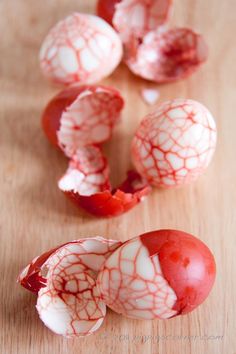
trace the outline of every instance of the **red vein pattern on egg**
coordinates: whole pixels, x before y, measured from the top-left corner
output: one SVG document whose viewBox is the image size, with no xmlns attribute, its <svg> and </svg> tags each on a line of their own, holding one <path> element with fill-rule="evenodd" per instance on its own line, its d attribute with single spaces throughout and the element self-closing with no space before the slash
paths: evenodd
<svg viewBox="0 0 236 354">
<path fill-rule="evenodd" d="M 89 84 L 94 83 L 109 75 L 116 67 L 119 63 L 122 57 L 122 47 L 120 39 L 114 30 L 103 20 L 97 16 L 86 14 L 74 13 L 58 23 L 49 33 L 43 43 L 40 52 L 40 62 L 42 70 L 45 76 L 57 82 L 67 84 L 78 82 L 85 84 Z"/>
<path fill-rule="evenodd" d="M 99 297 L 96 286 L 96 281 L 97 273 L 106 259 L 115 249 L 121 245 L 120 241 L 107 240 L 100 237 L 96 237 L 70 242 L 61 246 L 39 257 L 23 270 L 18 279 L 21 284 L 29 290 L 33 291 L 38 290 L 37 310 L 43 322 L 54 332 L 68 337 L 89 335 L 100 327 L 106 313 L 106 307 Z"/>
<path fill-rule="evenodd" d="M 98 288 L 101 293 L 101 297 L 108 306 L 116 312 L 120 313 L 128 317 L 139 319 L 170 318 L 178 312 L 172 309 L 177 300 L 177 296 L 171 287 L 169 286 L 162 273 L 159 260 L 157 255 L 151 258 L 148 257 L 148 251 L 146 247 L 143 247 L 142 240 L 139 238 L 126 243 L 108 259 L 98 277 L 97 282 Z"/>
<path fill-rule="evenodd" d="M 132 143 L 132 155 L 133 161 L 139 173 L 155 186 L 168 187 L 177 186 L 195 181 L 204 171 L 210 162 L 212 158 L 215 148 L 217 135 L 215 123 L 213 118 L 209 111 L 202 105 L 196 101 L 184 99 L 177 99 L 164 103 L 154 112 L 145 117 L 136 132 L 135 136 Z"/>
</svg>

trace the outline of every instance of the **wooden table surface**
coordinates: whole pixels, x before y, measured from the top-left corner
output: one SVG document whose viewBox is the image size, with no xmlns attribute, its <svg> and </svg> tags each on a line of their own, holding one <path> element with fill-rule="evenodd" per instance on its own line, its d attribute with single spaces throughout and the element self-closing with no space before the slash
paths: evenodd
<svg viewBox="0 0 236 354">
<path fill-rule="evenodd" d="M 161 101 L 178 97 L 197 99 L 208 107 L 217 121 L 219 136 L 217 149 L 213 162 L 205 175 L 195 184 L 179 190 L 156 190 L 141 204 L 123 216 L 107 220 L 93 218 L 78 210 L 58 191 L 56 182 L 66 169 L 66 162 L 61 153 L 54 150 L 46 140 L 40 128 L 40 115 L 45 104 L 59 90 L 47 83 L 40 73 L 38 62 L 38 51 L 42 40 L 50 27 L 58 20 L 76 10 L 84 12 L 94 12 L 95 0 L 69 0 L 1 0 L 0 5 L 0 63 L 1 67 L 0 80 L 0 144 L 1 198 L 0 231 L 1 235 L 0 256 L 1 285 L 0 290 L 1 345 L 0 352 L 4 354 L 44 354 L 115 353 L 220 354 L 232 354 L 236 352 L 236 330 L 235 326 L 236 302 L 235 246 L 236 232 L 236 118 L 235 114 L 236 98 L 236 4 L 235 0 L 222 1 L 218 0 L 176 0 L 173 22 L 177 25 L 189 25 L 204 34 L 210 48 L 209 62 L 193 76 L 182 82 L 158 86 L 134 77 L 124 66 L 120 66 L 104 83 L 113 85 L 121 90 L 126 99 L 126 106 L 121 124 L 116 128 L 113 140 L 105 146 L 113 172 L 113 183 L 119 183 L 130 165 L 129 148 L 131 139 L 138 122 L 150 110 L 140 98 L 140 89 L 146 87 L 159 87 Z M 127 319 L 109 311 L 102 327 L 96 334 L 84 339 L 67 340 L 55 335 L 46 328 L 39 319 L 35 307 L 36 298 L 16 284 L 16 277 L 23 266 L 35 256 L 61 243 L 78 238 L 96 235 L 125 240 L 146 231 L 161 228 L 182 229 L 197 236 L 207 243 L 215 255 L 217 264 L 217 276 L 215 285 L 209 297 L 202 306 L 191 314 L 165 321 L 138 321 Z"/>
</svg>

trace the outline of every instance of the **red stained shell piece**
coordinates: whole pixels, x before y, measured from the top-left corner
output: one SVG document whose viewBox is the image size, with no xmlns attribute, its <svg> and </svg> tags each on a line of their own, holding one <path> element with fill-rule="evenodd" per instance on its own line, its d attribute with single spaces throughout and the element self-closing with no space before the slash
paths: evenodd
<svg viewBox="0 0 236 354">
<path fill-rule="evenodd" d="M 157 318 L 164 319 L 190 312 L 204 301 L 208 295 L 213 285 L 215 277 L 215 263 L 214 258 L 207 246 L 193 236 L 184 232 L 172 230 L 160 230 L 144 234 L 134 239 L 127 241 L 120 247 L 107 259 L 98 275 L 97 284 L 102 299 L 111 309 L 128 317 L 138 319 L 153 319 Z"/>
<path fill-rule="evenodd" d="M 66 89 L 50 101 L 43 114 L 42 121 L 43 128 L 46 135 L 53 145 L 59 147 L 70 159 L 69 166 L 65 175 L 59 180 L 59 187 L 76 205 L 81 207 L 90 213 L 97 216 L 117 216 L 127 211 L 133 207 L 138 203 L 150 192 L 151 188 L 143 178 L 133 171 L 129 171 L 126 181 L 116 188 L 112 189 L 109 178 L 109 167 L 99 145 L 110 138 L 114 126 L 120 118 L 120 113 L 123 107 L 124 102 L 118 91 L 108 87 L 100 86 L 89 86 L 77 87 L 79 86 Z"/>
<path fill-rule="evenodd" d="M 85 239 L 69 242 L 57 247 L 52 249 L 33 259 L 32 262 L 25 267 L 20 274 L 18 278 L 18 282 L 24 287 L 28 290 L 32 292 L 37 294 L 40 289 L 46 286 L 47 281 L 48 265 L 50 262 L 50 257 L 54 255 L 59 249 L 62 249 L 66 246 L 70 245 L 79 244 L 81 248 L 83 257 L 87 256 L 87 258 L 93 253 L 97 253 L 100 257 L 104 252 L 104 260 L 119 246 L 121 245 L 121 242 L 113 240 L 109 240 L 99 237 L 94 237 L 96 238 Z M 97 266 L 98 268 L 94 268 L 93 262 L 90 262 L 90 266 L 94 271 L 99 269 L 99 263 L 97 261 Z M 91 252 L 91 246 L 93 247 Z"/>
<path fill-rule="evenodd" d="M 113 72 L 120 62 L 123 54 L 121 41 L 119 37 L 112 27 L 102 19 L 96 16 L 87 14 L 74 13 L 58 23 L 52 29 L 46 37 L 42 45 L 40 52 L 40 63 L 42 71 L 46 77 L 55 82 L 65 84 L 70 84 L 79 82 L 81 84 L 92 84 L 99 81 Z"/>
<path fill-rule="evenodd" d="M 38 292 L 41 288 L 46 286 L 47 281 L 43 274 L 42 270 L 43 266 L 51 255 L 59 248 L 55 248 L 39 256 L 32 260 L 32 262 L 23 269 L 18 278 L 18 282 L 25 288 L 30 291 L 37 294 Z"/>
<path fill-rule="evenodd" d="M 172 1 L 168 0 L 119 0 L 117 1 L 103 0 L 98 1 L 97 9 L 98 15 L 102 17 L 111 24 L 113 25 L 120 35 L 123 41 L 129 41 L 130 37 L 141 38 L 150 31 L 153 30 L 162 25 L 168 20 L 172 5 Z"/>
<path fill-rule="evenodd" d="M 178 28 L 174 29 L 161 31 L 160 30 L 149 32 L 143 39 L 141 43 L 135 38 L 131 39 L 128 43 L 125 44 L 125 61 L 131 71 L 135 74 L 145 79 L 160 83 L 174 81 L 185 78 L 197 70 L 199 66 L 207 60 L 208 50 L 205 42 L 202 36 L 186 28 Z"/>
<path fill-rule="evenodd" d="M 106 259 L 115 249 L 121 245 L 121 242 L 111 240 L 107 240 L 100 237 L 94 237 L 70 242 L 54 249 L 37 258 L 20 274 L 19 278 L 20 284 L 30 290 L 38 291 L 37 309 L 40 317 L 47 327 L 56 333 L 67 337 L 84 336 L 91 334 L 101 326 L 106 313 L 106 306 L 101 300 L 97 290 L 96 283 L 97 273 Z"/>
<path fill-rule="evenodd" d="M 97 15 L 104 19 L 106 21 L 111 25 L 113 25 L 112 21 L 115 10 L 115 8 L 116 4 L 117 4 L 123 0 L 98 0 L 97 7 Z"/>
<path fill-rule="evenodd" d="M 59 187 L 76 205 L 81 207 L 91 214 L 100 217 L 109 217 L 121 215 L 131 209 L 150 193 L 151 188 L 144 179 L 142 179 L 138 173 L 134 171 L 129 171 L 127 174 L 127 179 L 118 187 L 112 190 L 109 184 L 109 180 L 106 180 L 107 188 L 105 188 L 106 185 L 102 176 L 100 178 L 98 175 L 93 178 L 93 186 L 89 186 L 87 191 L 92 194 L 86 195 L 83 191 L 81 194 L 80 188 L 76 189 L 74 188 L 73 183 L 68 189 L 63 180 L 68 178 L 68 170 L 67 173 L 59 182 Z M 102 182 L 99 184 L 100 179 Z"/>
<path fill-rule="evenodd" d="M 186 99 L 177 99 L 165 102 L 161 105 L 155 111 L 144 118 L 137 130 L 132 142 L 132 158 L 137 171 L 153 185 L 160 187 L 172 187 L 179 186 L 193 182 L 204 172 L 212 159 L 216 144 L 217 137 L 216 126 L 213 118 L 209 111 L 201 104 L 195 101 Z"/>
<path fill-rule="evenodd" d="M 64 153 L 68 156 L 73 156 L 78 148 L 94 144 L 100 144 L 107 140 L 111 137 L 113 127 L 120 118 L 120 113 L 124 105 L 124 101 L 119 92 L 111 87 L 99 86 L 90 86 L 77 86 L 66 89 L 54 97 L 49 103 L 45 109 L 42 118 L 42 123 L 43 129 L 47 137 L 52 144 L 61 148 Z"/>
</svg>

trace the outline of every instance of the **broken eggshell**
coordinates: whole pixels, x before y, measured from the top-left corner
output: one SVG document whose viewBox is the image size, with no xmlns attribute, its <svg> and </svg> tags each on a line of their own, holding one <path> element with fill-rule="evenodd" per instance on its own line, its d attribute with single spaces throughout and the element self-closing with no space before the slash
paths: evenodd
<svg viewBox="0 0 236 354">
<path fill-rule="evenodd" d="M 102 300 L 114 311 L 130 318 L 139 319 L 166 319 L 179 315 L 189 313 L 202 303 L 207 297 L 213 285 L 215 277 L 215 263 L 213 255 L 205 244 L 198 239 L 191 235 L 181 231 L 171 230 L 160 230 L 143 234 L 126 242 L 113 252 L 103 265 L 97 277 L 97 287 Z"/>
<path fill-rule="evenodd" d="M 205 171 L 213 156 L 215 149 L 217 137 L 216 127 L 214 119 L 209 111 L 201 103 L 188 99 L 176 99 L 162 103 L 154 112 L 147 115 L 141 122 L 136 132 L 132 142 L 131 153 L 133 162 L 139 174 L 149 182 L 153 186 L 170 188 L 171 187 L 180 186 L 193 182 Z"/>
<path fill-rule="evenodd" d="M 133 207 L 138 203 L 150 192 L 151 188 L 144 179 L 140 177 L 138 173 L 134 171 L 129 171 L 126 179 L 119 187 L 112 189 L 109 178 L 109 167 L 106 159 L 103 154 L 99 145 L 108 140 L 111 136 L 114 125 L 119 119 L 124 102 L 119 92 L 111 88 L 102 86 L 86 86 L 80 87 L 76 86 L 65 90 L 50 101 L 45 110 L 42 117 L 42 124 L 46 135 L 53 145 L 59 147 L 70 160 L 68 169 L 63 177 L 59 180 L 59 187 L 76 205 L 81 207 L 91 214 L 98 216 L 117 216 L 127 211 Z"/>
<path fill-rule="evenodd" d="M 112 23 L 114 12 L 115 12 L 115 8 L 118 3 L 122 1 L 123 0 L 98 0 L 97 5 L 97 15 L 102 18 L 112 26 L 113 26 L 113 21 Z"/>
<path fill-rule="evenodd" d="M 123 42 L 127 42 L 132 37 L 141 39 L 149 32 L 166 23 L 170 15 L 172 8 L 172 0 L 111 0 L 99 0 L 97 4 L 97 14 L 113 26 L 122 38 Z"/>
<path fill-rule="evenodd" d="M 68 337 L 78 337 L 90 335 L 100 327 L 104 319 L 106 312 L 106 306 L 101 300 L 98 293 L 96 285 L 96 278 L 99 271 L 106 258 L 110 256 L 113 251 L 123 243 L 113 240 L 108 240 L 101 237 L 94 237 L 92 238 L 82 239 L 70 242 L 49 251 L 33 260 L 20 274 L 18 280 L 22 286 L 31 291 L 38 294 L 37 305 L 36 307 L 41 319 L 47 327 L 56 333 Z"/>
<path fill-rule="evenodd" d="M 151 188 L 144 179 L 142 179 L 138 173 L 134 171 L 128 171 L 126 180 L 121 185 L 116 188 L 112 189 L 109 180 L 109 171 L 107 162 L 102 155 L 101 150 L 95 147 L 88 147 L 78 151 L 78 153 L 70 162 L 69 168 L 64 176 L 59 181 L 58 186 L 76 205 L 81 207 L 90 213 L 96 216 L 105 217 L 117 216 L 129 210 L 142 201 L 145 196 L 150 192 Z M 84 159 L 86 155 L 93 162 L 85 161 Z M 80 156 L 83 160 L 83 164 L 80 163 Z"/>
<path fill-rule="evenodd" d="M 55 146 L 60 148 L 64 152 L 66 156 L 71 157 L 76 153 L 77 149 L 86 146 L 100 144 L 110 139 L 115 124 L 119 121 L 121 112 L 124 106 L 124 101 L 119 91 L 113 88 L 99 85 L 93 86 L 89 84 L 84 86 L 74 86 L 66 89 L 59 93 L 49 102 L 44 111 L 42 117 L 42 126 L 45 133 L 50 142 Z"/>
<path fill-rule="evenodd" d="M 84 84 L 93 84 L 110 75 L 115 69 L 121 61 L 123 52 L 120 38 L 111 26 L 102 19 L 94 15 L 78 13 L 73 14 L 62 20 L 53 27 L 44 40 L 40 50 L 40 64 L 43 74 L 48 78 L 56 83 L 67 84 L 77 83 Z"/>
<path fill-rule="evenodd" d="M 119 34 L 122 40 L 124 47 L 124 61 L 132 72 L 136 75 L 153 82 L 162 83 L 174 81 L 185 78 L 195 72 L 201 64 L 207 60 L 208 52 L 207 46 L 202 36 L 187 28 L 179 28 L 167 29 L 167 24 L 172 8 L 172 1 L 164 0 L 140 1 L 142 0 L 123 0 L 110 4 L 110 0 L 102 0 L 98 2 L 97 10 L 98 14 L 112 24 Z"/>
<path fill-rule="evenodd" d="M 150 32 L 144 37 L 142 42 L 141 42 L 135 38 L 131 39 L 125 46 L 125 61 L 130 70 L 136 75 L 148 80 L 159 83 L 162 83 L 174 81 L 185 78 L 196 71 L 202 63 L 203 63 L 207 60 L 208 50 L 203 37 L 190 29 L 186 28 L 174 28 L 176 29 L 164 30 L 159 30 Z"/>
</svg>

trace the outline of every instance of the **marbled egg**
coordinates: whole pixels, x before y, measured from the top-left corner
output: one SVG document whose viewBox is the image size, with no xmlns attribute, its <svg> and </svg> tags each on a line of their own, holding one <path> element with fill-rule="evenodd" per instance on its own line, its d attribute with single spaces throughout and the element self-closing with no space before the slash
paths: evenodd
<svg viewBox="0 0 236 354">
<path fill-rule="evenodd" d="M 120 62 L 122 57 L 123 52 L 121 40 L 113 28 L 106 22 L 102 19 L 94 15 L 78 13 L 74 13 L 61 21 L 53 27 L 43 42 L 40 52 L 40 64 L 42 71 L 46 77 L 55 82 L 65 84 L 79 83 L 84 84 L 90 84 L 95 83 L 108 76 L 113 72 Z"/>
<path fill-rule="evenodd" d="M 193 182 L 205 171 L 211 160 L 215 150 L 217 135 L 215 122 L 211 114 L 208 109 L 198 102 L 188 99 L 176 99 L 162 103 L 154 112 L 144 118 L 138 128 L 132 142 L 132 156 L 133 162 L 140 175 L 148 180 L 150 184 L 160 187 L 172 187 L 179 186 Z"/>
</svg>

